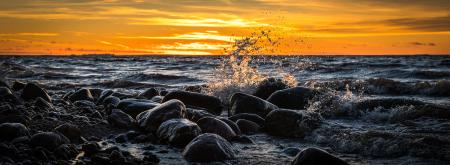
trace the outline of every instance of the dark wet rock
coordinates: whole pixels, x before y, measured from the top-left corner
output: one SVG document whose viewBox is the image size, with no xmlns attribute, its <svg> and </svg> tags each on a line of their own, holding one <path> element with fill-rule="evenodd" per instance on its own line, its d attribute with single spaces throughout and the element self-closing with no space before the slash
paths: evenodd
<svg viewBox="0 0 450 165">
<path fill-rule="evenodd" d="M 155 96 L 151 98 L 150 101 L 156 102 L 157 103 L 161 103 L 164 97 L 165 96 Z"/>
<path fill-rule="evenodd" d="M 227 118 L 222 117 L 218 117 L 218 119 L 226 123 L 236 134 L 236 135 L 240 135 L 241 134 L 241 130 L 240 130 L 238 125 L 233 121 L 232 121 Z"/>
<path fill-rule="evenodd" d="M 160 93 L 161 96 L 165 96 L 170 92 L 166 90 L 165 90 L 161 90 Z"/>
<path fill-rule="evenodd" d="M 54 109 L 53 105 L 50 103 L 46 101 L 40 97 L 39 97 L 35 100 L 34 104 L 37 108 L 38 107 L 45 109 Z"/>
<path fill-rule="evenodd" d="M 256 123 L 248 120 L 242 119 L 238 119 L 236 123 L 243 134 L 251 134 L 259 132 L 259 131 L 261 127 Z"/>
<path fill-rule="evenodd" d="M 276 91 L 285 89 L 290 87 L 285 83 L 284 83 L 282 79 L 269 78 L 262 81 L 258 84 L 258 86 L 253 94 L 253 95 L 263 99 L 267 99 L 270 95 Z"/>
<path fill-rule="evenodd" d="M 111 96 L 114 92 L 111 90 L 103 90 L 100 95 L 99 98 L 98 98 L 96 103 L 99 104 L 103 104 L 104 99 L 105 99 L 109 96 Z"/>
<path fill-rule="evenodd" d="M 285 149 L 282 151 L 282 152 L 287 155 L 290 156 L 296 156 L 300 151 L 300 149 L 292 147 L 290 147 Z"/>
<path fill-rule="evenodd" d="M 147 131 L 152 132 L 156 132 L 160 125 L 164 122 L 171 119 L 178 118 L 184 118 L 186 113 L 186 108 L 184 104 L 180 101 L 175 99 L 168 101 L 152 109 L 148 110 L 145 111 L 139 114 L 136 118 L 140 127 Z"/>
<path fill-rule="evenodd" d="M 305 109 L 305 107 L 308 103 L 309 100 L 314 98 L 315 96 L 319 94 L 319 92 L 313 89 L 302 87 L 293 87 L 295 88 L 290 88 L 282 90 L 277 91 L 270 95 L 268 99 L 266 100 L 274 104 L 280 108 L 293 109 L 298 110 Z"/>
<path fill-rule="evenodd" d="M 173 146 L 182 148 L 183 147 L 187 145 L 190 141 L 196 137 L 201 134 L 201 129 L 197 124 L 186 119 L 173 119 L 165 121 L 161 124 L 157 131 L 157 134 L 160 140 L 169 144 Z"/>
<path fill-rule="evenodd" d="M 85 152 L 85 154 L 89 156 L 90 155 L 96 154 L 97 153 L 101 151 L 101 148 L 96 142 L 92 141 L 91 141 L 86 143 L 81 146 L 81 150 Z"/>
<path fill-rule="evenodd" d="M 77 107 L 83 108 L 87 108 L 94 109 L 96 107 L 95 103 L 92 102 L 87 100 L 80 100 L 76 101 L 72 104 L 75 105 Z"/>
<path fill-rule="evenodd" d="M 11 95 L 13 95 L 9 88 L 5 87 L 0 87 L 0 97 L 5 97 Z"/>
<path fill-rule="evenodd" d="M 75 146 L 71 144 L 63 144 L 56 148 L 54 152 L 57 157 L 64 160 L 67 160 L 75 158 L 78 154 L 79 153 Z"/>
<path fill-rule="evenodd" d="M 96 88 L 93 88 L 89 89 L 90 92 L 95 101 L 98 100 L 103 91 L 104 90 Z"/>
<path fill-rule="evenodd" d="M 118 143 L 124 143 L 128 141 L 128 136 L 127 138 L 126 134 L 120 134 L 113 139 Z"/>
<path fill-rule="evenodd" d="M 1 156 L 0 158 L 4 156 L 13 157 L 15 157 L 18 152 L 17 148 L 13 145 L 9 145 L 8 143 L 0 143 L 0 156 Z M 1 160 L 0 162 L 1 164 Z"/>
<path fill-rule="evenodd" d="M 322 120 L 321 116 L 315 113 L 310 112 L 290 110 L 284 109 L 278 109 L 280 110 L 275 110 L 268 114 L 265 120 L 265 129 L 268 134 L 276 136 L 291 137 L 298 137 L 303 138 L 304 136 L 320 126 Z"/>
<path fill-rule="evenodd" d="M 274 110 L 279 108 L 273 104 L 255 96 L 250 95 L 242 93 L 236 93 L 231 96 L 230 103 L 231 107 L 230 108 L 231 114 L 236 115 L 234 114 L 245 113 L 249 113 L 256 114 L 264 118 L 267 114 L 273 110 Z"/>
<path fill-rule="evenodd" d="M 53 151 L 56 148 L 62 144 L 66 144 L 69 143 L 69 140 L 64 136 L 60 134 L 52 132 L 45 132 L 41 133 L 38 133 L 33 135 L 30 140 L 30 146 L 34 147 L 32 148 L 39 147 L 43 147 L 49 150 L 49 151 Z"/>
<path fill-rule="evenodd" d="M 10 141 L 18 137 L 24 136 L 28 136 L 29 132 L 26 126 L 20 123 L 4 123 L 0 124 L 0 141 L 5 141 L 3 140 Z"/>
<path fill-rule="evenodd" d="M 38 147 L 33 148 L 32 151 L 32 155 L 36 158 L 40 160 L 48 160 L 52 158 L 53 156 L 51 152 L 47 149 L 43 147 L 38 146 Z"/>
<path fill-rule="evenodd" d="M 246 144 L 254 144 L 254 141 L 250 138 L 248 136 L 244 136 L 244 135 L 242 136 L 238 136 L 230 140 L 233 142 L 241 143 Z"/>
<path fill-rule="evenodd" d="M 15 138 L 10 142 L 13 144 L 28 144 L 30 140 L 30 138 L 27 134 L 27 136 L 22 136 Z"/>
<path fill-rule="evenodd" d="M 150 88 L 148 89 L 143 92 L 139 94 L 139 97 L 148 99 L 152 99 L 154 96 L 158 96 L 159 95 L 159 91 L 157 89 L 153 88 Z"/>
<path fill-rule="evenodd" d="M 120 128 L 128 128 L 133 127 L 134 123 L 135 123 L 135 119 L 134 119 L 129 115 L 118 109 L 113 109 L 108 117 L 108 122 L 113 125 Z"/>
<path fill-rule="evenodd" d="M 119 105 L 120 99 L 117 97 L 113 96 L 109 96 L 105 98 L 102 104 L 103 105 L 106 107 L 107 106 L 117 107 L 118 103 Z"/>
<path fill-rule="evenodd" d="M 79 127 L 77 125 L 66 123 L 67 124 L 63 124 L 56 127 L 55 130 L 56 131 L 62 134 L 66 137 L 73 143 L 78 143 L 81 139 L 81 131 Z"/>
<path fill-rule="evenodd" d="M 0 123 L 21 123 L 27 126 L 29 125 L 31 118 L 26 115 L 24 115 L 22 111 L 18 111 L 18 110 L 8 105 L 4 105 L 0 104 Z"/>
<path fill-rule="evenodd" d="M 153 108 L 159 105 L 158 103 L 155 103 L 148 100 L 140 99 L 123 99 L 125 100 L 121 100 L 117 106 L 117 108 L 128 114 L 133 117 L 135 117 L 140 113 Z"/>
<path fill-rule="evenodd" d="M 200 127 L 203 133 L 213 133 L 221 136 L 226 139 L 231 139 L 236 136 L 238 136 L 236 134 L 230 126 L 224 122 L 216 118 L 210 117 L 205 117 L 197 121 L 197 123 Z"/>
<path fill-rule="evenodd" d="M 4 81 L 2 80 L 0 80 L 0 87 L 4 87 L 10 89 L 9 85 Z"/>
<path fill-rule="evenodd" d="M 18 91 L 23 89 L 25 87 L 26 83 L 18 81 L 14 81 L 12 86 L 12 90 L 14 91 Z"/>
<path fill-rule="evenodd" d="M 299 153 L 291 164 L 294 165 L 349 165 L 345 161 L 332 155 L 327 152 L 317 148 L 306 148 Z"/>
<path fill-rule="evenodd" d="M 89 89 L 79 89 L 79 90 L 69 96 L 68 100 L 72 102 L 78 101 L 81 100 L 94 101 L 94 98 L 91 93 Z"/>
<path fill-rule="evenodd" d="M 202 94 L 184 91 L 172 91 L 166 95 L 162 101 L 163 102 L 165 102 L 172 99 L 177 99 L 181 101 L 189 107 L 198 107 L 206 109 L 209 112 L 215 115 L 220 115 L 222 111 L 223 107 L 222 103 L 220 99 L 216 97 Z"/>
<path fill-rule="evenodd" d="M 193 162 L 204 162 L 219 161 L 231 159 L 235 159 L 235 150 L 231 144 L 226 140 L 220 136 L 215 134 L 207 133 L 203 133 L 205 134 L 200 135 L 194 139 L 187 145 L 182 153 L 183 157 L 187 160 Z"/>
<path fill-rule="evenodd" d="M 265 119 L 255 114 L 244 113 L 241 113 L 234 115 L 228 118 L 231 120 L 235 122 L 240 119 L 243 119 L 251 121 L 256 123 L 260 126 L 263 127 L 265 122 Z"/>
<path fill-rule="evenodd" d="M 205 110 L 195 109 L 191 108 L 187 108 L 186 114 L 186 118 L 192 121 L 196 122 L 200 119 L 204 117 L 214 117 L 216 116 L 212 114 Z"/>
<path fill-rule="evenodd" d="M 47 94 L 46 90 L 45 90 L 38 85 L 34 83 L 28 83 L 24 88 L 22 92 L 21 97 L 26 101 L 35 99 L 39 97 L 43 98 L 45 101 L 50 102 L 51 102 L 51 97 Z"/>
<path fill-rule="evenodd" d="M 15 104 L 17 105 L 18 104 L 22 104 L 20 100 L 11 92 L 9 88 L 4 87 L 0 87 L 0 101 L 3 101 Z"/>
</svg>

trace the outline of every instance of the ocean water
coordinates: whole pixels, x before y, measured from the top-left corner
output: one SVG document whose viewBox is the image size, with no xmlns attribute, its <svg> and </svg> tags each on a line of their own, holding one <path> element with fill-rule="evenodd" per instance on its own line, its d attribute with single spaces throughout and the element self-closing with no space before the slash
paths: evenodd
<svg viewBox="0 0 450 165">
<path fill-rule="evenodd" d="M 287 57 L 258 57 L 251 57 L 248 67 L 256 69 L 260 76 L 281 78 L 289 76 L 299 85 L 322 89 L 330 92 L 333 97 L 316 99 L 307 110 L 321 112 L 325 118 L 325 123 L 302 143 L 293 145 L 303 146 L 310 144 L 328 147 L 341 154 L 354 154 L 357 158 L 347 158 L 352 162 L 362 164 L 420 164 L 429 162 L 442 163 L 450 160 L 450 123 L 448 106 L 450 106 L 450 56 L 372 56 L 356 57 L 352 56 L 334 57 L 303 56 Z M 180 89 L 190 86 L 200 86 L 223 81 L 224 76 L 218 76 L 221 66 L 229 57 L 211 57 L 136 56 L 132 57 L 108 56 L 66 56 L 62 57 L 40 56 L 0 56 L 0 76 L 7 81 L 17 80 L 26 82 L 37 81 L 51 91 L 58 91 L 85 87 L 113 89 L 124 92 L 137 93 L 150 87 L 163 88 L 169 90 Z M 426 102 L 435 107 L 428 111 L 416 108 L 415 104 L 404 103 L 391 107 L 382 107 L 360 108 L 356 105 L 367 100 L 396 100 L 416 100 Z M 333 102 L 324 101 L 331 98 Z"/>
</svg>

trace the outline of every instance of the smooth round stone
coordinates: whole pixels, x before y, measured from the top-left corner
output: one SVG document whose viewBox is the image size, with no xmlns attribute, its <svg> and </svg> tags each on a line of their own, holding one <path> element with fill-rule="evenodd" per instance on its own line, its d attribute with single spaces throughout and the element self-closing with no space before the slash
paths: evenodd
<svg viewBox="0 0 450 165">
<path fill-rule="evenodd" d="M 113 109 L 108 117 L 108 122 L 114 126 L 121 128 L 129 128 L 133 126 L 135 122 L 135 119 L 134 119 L 129 115 L 118 109 Z"/>
<path fill-rule="evenodd" d="M 114 93 L 113 91 L 108 89 L 109 90 L 103 90 L 100 95 L 99 98 L 98 98 L 96 103 L 99 104 L 103 104 L 105 98 L 113 94 Z"/>
<path fill-rule="evenodd" d="M 117 108 L 128 114 L 133 117 L 135 117 L 142 112 L 156 107 L 161 104 L 152 102 L 148 100 L 140 99 L 123 99 L 125 100 L 121 100 L 117 106 Z"/>
<path fill-rule="evenodd" d="M 18 81 L 14 81 L 12 86 L 12 90 L 17 91 L 22 90 L 26 85 L 26 83 Z"/>
<path fill-rule="evenodd" d="M 145 111 L 139 114 L 136 118 L 140 127 L 147 131 L 152 132 L 156 132 L 160 125 L 164 122 L 171 119 L 178 118 L 184 118 L 186 113 L 186 108 L 184 104 L 180 101 L 175 99 L 173 99 L 155 107 L 155 108 L 148 110 Z"/>
<path fill-rule="evenodd" d="M 348 163 L 337 157 L 333 155 L 332 155 L 325 151 L 317 148 L 307 148 L 303 150 L 296 156 L 296 157 L 291 164 L 294 165 L 348 165 Z"/>
<path fill-rule="evenodd" d="M 188 108 L 187 109 L 186 118 L 192 121 L 196 122 L 200 119 L 204 117 L 214 117 L 216 116 L 212 114 L 207 111 L 198 109 Z"/>
<path fill-rule="evenodd" d="M 259 131 L 261 127 L 256 123 L 248 120 L 242 119 L 238 119 L 236 123 L 243 134 L 251 134 L 259 132 Z"/>
<path fill-rule="evenodd" d="M 218 119 L 224 122 L 238 135 L 242 134 L 241 133 L 241 130 L 240 130 L 238 125 L 233 121 L 232 121 L 227 118 L 222 117 L 218 117 Z"/>
<path fill-rule="evenodd" d="M 226 139 L 232 139 L 232 138 L 237 136 L 236 134 L 230 126 L 224 122 L 216 118 L 210 117 L 205 117 L 197 121 L 197 123 L 200 127 L 201 128 L 203 133 L 213 133 L 221 136 Z"/>
<path fill-rule="evenodd" d="M 235 122 L 240 119 L 243 119 L 251 121 L 256 123 L 260 126 L 263 127 L 265 122 L 265 119 L 255 114 L 244 113 L 241 113 L 234 115 L 228 118 L 231 120 Z"/>
<path fill-rule="evenodd" d="M 161 124 L 157 131 L 157 134 L 160 140 L 169 144 L 176 147 L 180 147 L 180 148 L 184 147 L 193 139 L 202 133 L 201 129 L 197 124 L 186 119 L 171 119 L 166 121 Z"/>
<path fill-rule="evenodd" d="M 22 92 L 21 97 L 26 101 L 35 99 L 39 97 L 43 98 L 45 101 L 50 102 L 51 102 L 51 98 L 44 89 L 43 89 L 36 84 L 34 83 L 28 83 L 24 88 Z"/>
<path fill-rule="evenodd" d="M 276 136 L 291 137 L 296 137 L 303 138 L 304 136 L 320 126 L 322 118 L 319 114 L 314 113 L 310 113 L 302 111 L 291 110 L 283 109 L 278 109 L 280 110 L 275 110 L 268 114 L 265 120 L 265 129 L 268 134 Z"/>
<path fill-rule="evenodd" d="M 0 125 L 0 141 L 7 140 L 5 141 L 10 141 L 18 137 L 25 136 L 26 136 L 30 133 L 29 132 L 26 126 L 20 123 L 3 123 L 1 124 Z"/>
<path fill-rule="evenodd" d="M 46 101 L 40 97 L 39 97 L 35 100 L 34 104 L 37 108 L 38 107 L 46 109 L 52 109 L 54 108 L 52 104 Z"/>
<path fill-rule="evenodd" d="M 105 98 L 102 104 L 102 105 L 106 107 L 107 106 L 109 105 L 113 107 L 117 107 L 118 103 L 119 105 L 120 99 L 117 97 L 113 96 L 109 96 Z"/>
<path fill-rule="evenodd" d="M 222 103 L 220 99 L 216 97 L 198 93 L 183 91 L 172 91 L 167 94 L 162 101 L 163 102 L 173 99 L 177 99 L 181 101 L 185 104 L 190 107 L 198 107 L 206 109 L 209 112 L 215 115 L 220 115 L 222 111 L 223 107 Z"/>
<path fill-rule="evenodd" d="M 305 107 L 308 103 L 310 99 L 313 99 L 316 95 L 320 94 L 317 90 L 309 88 L 303 87 L 293 87 L 295 88 L 290 88 L 282 90 L 279 90 L 271 94 L 267 100 L 280 108 L 299 110 L 305 109 Z"/>
<path fill-rule="evenodd" d="M 230 110 L 233 115 L 241 113 L 247 113 L 256 114 L 263 118 L 270 112 L 273 110 L 278 109 L 278 107 L 271 103 L 258 97 L 242 93 L 236 93 L 231 96 L 230 101 L 230 106 L 231 104 Z"/>
<path fill-rule="evenodd" d="M 187 145 L 182 153 L 183 157 L 187 160 L 193 162 L 204 162 L 221 161 L 225 160 L 234 159 L 236 154 L 235 150 L 231 144 L 226 140 L 220 136 L 215 134 L 207 133 L 203 133 L 205 134 L 200 135 L 194 139 Z"/>
<path fill-rule="evenodd" d="M 68 99 L 69 101 L 74 102 L 83 100 L 90 101 L 94 101 L 94 98 L 91 93 L 89 89 L 79 89 L 79 90 L 69 96 Z"/>
<path fill-rule="evenodd" d="M 52 132 L 45 132 L 41 133 L 38 133 L 33 135 L 30 140 L 30 146 L 34 148 L 38 147 L 42 147 L 52 151 L 56 148 L 62 144 L 66 144 L 69 143 L 69 140 L 63 135 Z"/>
<path fill-rule="evenodd" d="M 139 94 L 139 97 L 148 99 L 152 99 L 154 96 L 158 96 L 159 95 L 159 91 L 157 89 L 153 88 L 150 88 L 148 89 L 143 92 Z"/>
<path fill-rule="evenodd" d="M 63 124 L 55 128 L 55 132 L 56 131 L 62 134 L 68 138 L 72 143 L 78 143 L 80 141 L 81 137 L 81 132 L 80 128 L 76 125 L 70 124 Z"/>
<path fill-rule="evenodd" d="M 266 99 L 273 93 L 279 90 L 282 90 L 290 87 L 282 81 L 284 80 L 272 78 L 268 78 L 260 82 L 257 87 L 253 95 L 258 97 L 262 99 Z"/>
</svg>

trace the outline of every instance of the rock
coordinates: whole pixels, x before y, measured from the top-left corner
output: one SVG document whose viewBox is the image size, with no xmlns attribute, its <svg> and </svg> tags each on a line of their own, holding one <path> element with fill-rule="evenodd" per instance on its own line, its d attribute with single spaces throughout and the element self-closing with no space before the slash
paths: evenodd
<svg viewBox="0 0 450 165">
<path fill-rule="evenodd" d="M 263 127 L 265 122 L 265 119 L 255 114 L 244 113 L 241 113 L 234 115 L 228 118 L 231 120 L 235 122 L 240 119 L 243 119 L 257 123 L 260 127 Z"/>
<path fill-rule="evenodd" d="M 81 139 L 81 131 L 79 127 L 77 125 L 66 123 L 67 124 L 63 124 L 56 127 L 55 130 L 56 131 L 62 134 L 66 137 L 73 143 L 78 143 Z"/>
<path fill-rule="evenodd" d="M 38 147 L 42 147 L 47 149 L 50 151 L 52 151 L 62 144 L 66 144 L 70 142 L 69 141 L 65 136 L 52 132 L 44 132 L 42 133 L 38 133 L 33 135 L 30 140 L 30 146 L 34 148 Z"/>
<path fill-rule="evenodd" d="M 212 114 L 207 111 L 203 110 L 195 109 L 191 108 L 187 108 L 186 118 L 192 121 L 196 122 L 200 119 L 204 117 L 214 117 L 216 116 Z"/>
<path fill-rule="evenodd" d="M 103 102 L 106 97 L 111 96 L 114 92 L 111 90 L 103 90 L 100 95 L 99 98 L 98 98 L 96 103 L 99 104 L 103 104 Z"/>
<path fill-rule="evenodd" d="M 291 164 L 294 165 L 349 165 L 345 161 L 332 155 L 327 152 L 317 148 L 306 148 L 299 153 Z"/>
<path fill-rule="evenodd" d="M 12 86 L 12 90 L 14 91 L 18 91 L 23 89 L 26 85 L 26 83 L 18 81 L 14 81 Z"/>
<path fill-rule="evenodd" d="M 53 105 L 50 103 L 46 101 L 40 97 L 39 97 L 35 100 L 34 104 L 37 108 L 38 107 L 45 109 L 54 109 Z"/>
<path fill-rule="evenodd" d="M 198 93 L 183 91 L 172 91 L 167 94 L 161 102 L 165 102 L 172 99 L 177 99 L 181 101 L 185 104 L 190 107 L 198 107 L 206 109 L 209 112 L 215 115 L 220 115 L 222 111 L 223 107 L 222 103 L 220 99 L 216 97 L 202 94 Z"/>
<path fill-rule="evenodd" d="M 150 162 L 150 164 L 157 164 L 161 161 L 160 160 L 155 154 L 150 153 L 150 154 L 145 155 L 143 159 L 143 161 L 148 162 Z"/>
<path fill-rule="evenodd" d="M 79 100 L 74 102 L 73 101 L 73 105 L 75 105 L 77 107 L 83 108 L 94 109 L 96 107 L 95 103 L 92 102 L 87 100 Z"/>
<path fill-rule="evenodd" d="M 100 147 L 96 142 L 90 141 L 91 142 L 87 142 L 81 146 L 81 150 L 85 152 L 85 154 L 89 156 L 92 155 L 96 154 L 96 153 L 100 152 L 101 148 Z"/>
<path fill-rule="evenodd" d="M 242 133 L 247 134 L 251 134 L 256 133 L 260 130 L 260 126 L 256 123 L 248 120 L 242 119 L 238 119 L 240 120 L 237 120 L 236 124 L 237 124 Z"/>
<path fill-rule="evenodd" d="M 169 92 L 168 91 L 163 89 L 163 90 L 160 91 L 160 95 L 162 96 L 166 96 Z"/>
<path fill-rule="evenodd" d="M 89 90 L 91 94 L 94 99 L 94 101 L 98 100 L 101 95 L 103 91 L 104 90 L 96 88 L 93 88 L 89 89 Z"/>
<path fill-rule="evenodd" d="M 4 81 L 2 80 L 0 80 L 0 87 L 4 87 L 8 89 L 10 89 L 9 85 Z"/>
<path fill-rule="evenodd" d="M 276 136 L 291 137 L 297 137 L 302 138 L 308 133 L 320 126 L 321 120 L 322 120 L 321 116 L 315 113 L 310 113 L 302 111 L 289 110 L 285 109 L 278 109 L 280 110 L 275 110 L 268 114 L 265 120 L 265 129 L 268 134 Z"/>
<path fill-rule="evenodd" d="M 186 119 L 171 119 L 166 121 L 161 124 L 157 131 L 157 134 L 160 140 L 169 144 L 176 147 L 182 148 L 186 146 L 190 141 L 196 137 L 201 134 L 201 129 L 197 124 L 190 121 Z"/>
<path fill-rule="evenodd" d="M 79 90 L 69 96 L 69 101 L 73 102 L 81 100 L 94 101 L 94 99 L 89 89 L 79 89 Z"/>
<path fill-rule="evenodd" d="M 13 95 L 9 88 L 5 87 L 0 87 L 0 97 L 5 97 L 11 95 Z"/>
<path fill-rule="evenodd" d="M 11 102 L 9 103 L 18 104 L 22 104 L 20 100 L 11 92 L 9 88 L 5 87 L 0 87 L 0 101 Z"/>
<path fill-rule="evenodd" d="M 27 83 L 22 92 L 21 97 L 26 101 L 35 99 L 39 97 L 43 98 L 45 101 L 50 102 L 51 102 L 51 98 L 44 89 L 43 89 L 36 84 L 34 83 Z"/>
<path fill-rule="evenodd" d="M 0 141 L 10 141 L 16 138 L 23 136 L 28 136 L 29 132 L 26 126 L 20 123 L 4 123 L 0 124 Z"/>
<path fill-rule="evenodd" d="M 63 144 L 56 148 L 54 152 L 56 156 L 64 160 L 67 160 L 75 158 L 78 154 L 79 153 L 75 146 L 71 144 Z"/>
<path fill-rule="evenodd" d="M 305 109 L 305 107 L 308 103 L 309 100 L 314 98 L 316 95 L 321 94 L 316 90 L 304 87 L 293 87 L 295 88 L 290 88 L 282 90 L 277 91 L 270 95 L 268 99 L 266 100 L 281 108 L 299 110 Z"/>
<path fill-rule="evenodd" d="M 245 113 L 249 113 L 256 114 L 263 118 L 270 112 L 273 110 L 278 109 L 278 107 L 262 99 L 255 96 L 250 95 L 242 93 L 236 93 L 231 96 L 230 103 L 231 107 L 230 108 L 231 114 L 236 115 L 234 114 Z"/>
<path fill-rule="evenodd" d="M 205 117 L 197 121 L 197 123 L 200 127 L 203 133 L 213 133 L 221 136 L 226 139 L 231 139 L 236 136 L 238 136 L 236 134 L 230 126 L 224 122 L 216 118 L 210 117 Z"/>
<path fill-rule="evenodd" d="M 253 94 L 253 95 L 262 99 L 267 99 L 270 95 L 276 91 L 285 89 L 290 87 L 288 85 L 284 83 L 282 79 L 269 78 L 262 81 L 258 84 L 258 86 Z"/>
<path fill-rule="evenodd" d="M 120 99 L 117 97 L 113 96 L 109 96 L 105 98 L 102 104 L 102 105 L 106 107 L 108 106 L 117 107 L 118 103 L 119 105 Z"/>
<path fill-rule="evenodd" d="M 238 136 L 234 138 L 233 137 L 232 142 L 234 142 L 246 144 L 254 144 L 254 141 L 247 136 Z"/>
<path fill-rule="evenodd" d="M 134 119 L 129 115 L 118 109 L 113 109 L 108 117 L 108 122 L 113 125 L 120 128 L 129 128 L 133 126 L 135 122 L 135 119 Z"/>
<path fill-rule="evenodd" d="M 152 99 L 154 96 L 158 96 L 159 95 L 159 91 L 157 89 L 153 88 L 150 88 L 148 89 L 143 92 L 139 94 L 139 97 L 148 99 Z"/>
<path fill-rule="evenodd" d="M 241 133 L 241 131 L 238 126 L 235 122 L 230 120 L 227 118 L 222 117 L 218 117 L 218 119 L 226 123 L 236 134 L 236 135 L 240 135 Z"/>
<path fill-rule="evenodd" d="M 235 159 L 235 150 L 231 144 L 219 135 L 209 133 L 205 133 L 200 135 L 194 139 L 187 145 L 182 153 L 183 157 L 187 160 L 193 162 L 204 162 L 219 161 L 231 159 Z"/>
<path fill-rule="evenodd" d="M 140 113 L 147 110 L 151 109 L 159 105 L 158 103 L 155 103 L 148 100 L 138 99 L 123 99 L 125 100 L 121 100 L 117 106 L 117 108 L 128 114 L 133 117 L 135 117 Z"/>
<path fill-rule="evenodd" d="M 164 122 L 170 119 L 179 118 L 184 118 L 186 113 L 186 108 L 184 104 L 180 101 L 175 99 L 168 101 L 152 109 L 148 110 L 145 111 L 139 114 L 136 118 L 140 127 L 147 131 L 152 132 L 156 132 L 160 125 Z"/>
</svg>

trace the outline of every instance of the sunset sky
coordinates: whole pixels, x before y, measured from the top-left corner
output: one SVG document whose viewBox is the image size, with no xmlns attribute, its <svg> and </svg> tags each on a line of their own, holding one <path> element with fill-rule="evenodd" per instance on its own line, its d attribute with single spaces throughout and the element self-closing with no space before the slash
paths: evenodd
<svg viewBox="0 0 450 165">
<path fill-rule="evenodd" d="M 101 53 L 122 54 L 176 54 L 199 55 L 224 54 L 223 50 L 231 45 L 233 40 L 264 29 L 272 29 L 273 36 L 282 38 L 277 54 L 325 55 L 408 54 L 450 54 L 450 0 L 296 0 L 148 0 L 1 0 L 0 5 L 0 54 L 97 54 Z"/>
</svg>

